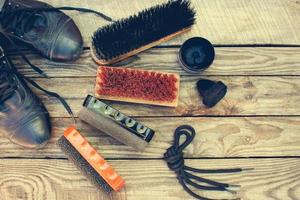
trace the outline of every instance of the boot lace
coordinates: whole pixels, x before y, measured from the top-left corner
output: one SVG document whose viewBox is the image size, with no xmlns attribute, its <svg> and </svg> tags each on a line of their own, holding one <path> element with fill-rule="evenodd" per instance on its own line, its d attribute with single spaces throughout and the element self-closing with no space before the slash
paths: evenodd
<svg viewBox="0 0 300 200">
<path fill-rule="evenodd" d="M 236 173 L 253 169 L 231 168 L 233 169 L 199 169 L 191 167 L 185 165 L 183 154 L 184 149 L 192 142 L 196 134 L 194 128 L 188 125 L 184 125 L 179 127 L 175 130 L 174 137 L 174 144 L 168 149 L 164 155 L 164 159 L 167 163 L 169 169 L 173 171 L 177 174 L 177 178 L 179 182 L 187 193 L 196 198 L 200 200 L 213 200 L 213 199 L 201 196 L 197 194 L 187 186 L 191 186 L 197 189 L 209 191 L 226 191 L 234 194 L 237 192 L 229 188 L 240 187 L 237 185 L 232 185 L 225 183 L 219 182 L 198 176 L 197 176 L 192 173 L 205 174 L 228 173 Z M 179 142 L 182 137 L 186 139 L 181 143 Z M 240 199 L 238 198 L 234 198 L 233 200 Z"/>
<path fill-rule="evenodd" d="M 37 22 L 41 22 L 45 21 L 45 20 L 44 16 L 35 12 L 22 11 L 24 12 L 18 11 L 18 6 L 15 6 L 10 3 L 8 3 L 8 4 L 1 12 L 0 16 L 2 28 L 6 30 L 10 31 L 10 33 L 22 38 L 24 34 L 25 33 L 31 29 Z M 39 26 L 44 26 L 43 23 L 39 23 Z"/>
<path fill-rule="evenodd" d="M 24 76 L 20 73 L 17 70 L 6 67 L 8 64 L 6 60 L 0 65 L 0 105 L 13 95 L 17 88 L 16 80 L 15 80 L 13 75 L 17 76 L 17 77 L 25 80 L 31 84 L 33 86 L 42 91 L 48 95 L 56 98 L 61 102 L 67 111 L 74 121 L 75 123 L 75 118 L 72 110 L 66 101 L 61 96 L 54 92 L 49 91 L 43 88 L 34 81 Z M 0 58 L 2 58 L 7 55 L 4 55 L 4 51 L 1 46 L 0 49 Z M 9 41 L 13 44 L 15 43 L 11 41 Z"/>
<path fill-rule="evenodd" d="M 0 29 L 0 35 L 2 35 L 4 39 L 8 41 L 27 64 L 35 71 L 44 77 L 48 77 L 41 69 L 30 62 L 22 51 L 15 43 L 12 39 L 17 39 L 22 38 L 25 33 L 38 23 L 39 23 L 39 27 L 45 21 L 44 16 L 39 12 L 56 12 L 59 10 L 75 10 L 80 12 L 89 13 L 93 13 L 104 19 L 108 21 L 113 21 L 111 18 L 100 12 L 85 8 L 69 7 L 61 7 L 53 8 L 49 7 L 39 8 L 18 8 L 17 4 L 16 7 L 10 3 L 7 4 L 9 5 L 2 9 L 0 15 L 1 24 Z M 66 110 L 75 122 L 75 118 L 73 112 L 71 108 L 65 100 L 59 94 L 45 89 L 38 84 L 34 81 L 24 76 L 15 70 L 8 70 L 3 67 L 0 67 L 0 103 L 6 100 L 12 95 L 16 88 L 15 81 L 7 80 L 10 78 L 9 73 L 12 73 L 24 79 L 36 88 L 42 91 L 48 95 L 57 98 L 62 104 Z"/>
<path fill-rule="evenodd" d="M 4 102 L 9 98 L 11 97 L 11 96 L 14 92 L 17 86 L 16 87 L 16 82 L 10 74 L 12 71 L 8 69 L 6 69 L 6 61 L 3 61 L 3 63 L 0 63 L 0 95 L 1 93 L 0 100 L 0 105 Z M 2 48 L 0 46 L 0 58 L 3 58 L 4 56 L 4 52 Z"/>
</svg>

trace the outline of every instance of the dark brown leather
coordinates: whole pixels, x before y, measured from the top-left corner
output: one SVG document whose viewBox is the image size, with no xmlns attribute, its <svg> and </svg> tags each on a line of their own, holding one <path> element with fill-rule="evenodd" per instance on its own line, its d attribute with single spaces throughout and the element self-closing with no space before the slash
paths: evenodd
<svg viewBox="0 0 300 200">
<path fill-rule="evenodd" d="M 51 135 L 51 126 L 48 112 L 45 107 L 35 94 L 34 95 L 22 77 L 17 71 L 8 57 L 4 56 L 2 48 L 0 46 L 0 131 L 13 142 L 25 147 L 32 148 L 37 148 L 43 146 L 49 139 Z"/>
<path fill-rule="evenodd" d="M 51 60 L 58 61 L 70 61 L 78 58 L 83 47 L 83 42 L 81 34 L 77 26 L 71 18 L 59 10 L 53 11 L 36 11 L 33 9 L 44 8 L 53 8 L 53 7 L 45 3 L 33 0 L 6 0 L 0 14 L 0 23 L 6 32 L 13 32 L 19 41 L 31 46 L 40 52 L 45 57 Z M 14 13 L 11 11 L 18 9 L 22 9 L 24 8 L 32 8 L 32 11 L 23 11 L 26 12 L 33 12 L 34 14 L 30 19 L 34 20 L 29 28 L 19 33 L 15 29 L 19 27 L 9 27 L 9 22 L 4 21 L 6 20 L 13 21 Z M 19 24 L 18 22 L 15 26 L 22 26 L 22 19 Z M 5 15 L 9 12 L 9 16 Z"/>
</svg>

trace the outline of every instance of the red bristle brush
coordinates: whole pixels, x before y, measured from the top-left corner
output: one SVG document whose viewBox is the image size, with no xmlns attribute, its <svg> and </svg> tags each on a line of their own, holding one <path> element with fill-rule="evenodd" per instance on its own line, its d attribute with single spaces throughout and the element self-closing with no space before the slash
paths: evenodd
<svg viewBox="0 0 300 200">
<path fill-rule="evenodd" d="M 96 82 L 95 97 L 102 99 L 129 102 L 156 105 L 172 107 L 176 107 L 178 104 L 179 92 L 179 88 L 180 78 L 178 74 L 143 70 L 133 69 L 118 67 L 119 68 L 114 67 L 100 66 L 98 70 Z"/>
</svg>

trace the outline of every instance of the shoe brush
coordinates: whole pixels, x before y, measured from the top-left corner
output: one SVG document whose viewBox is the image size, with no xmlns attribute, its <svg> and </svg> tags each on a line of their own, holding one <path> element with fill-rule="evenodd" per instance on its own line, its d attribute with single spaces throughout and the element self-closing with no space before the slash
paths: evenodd
<svg viewBox="0 0 300 200">
<path fill-rule="evenodd" d="M 100 99 L 129 102 L 136 103 L 174 107 L 178 106 L 179 90 L 180 78 L 178 74 L 161 72 L 120 67 L 110 67 L 102 66 L 98 68 L 96 81 L 95 96 Z"/>
<path fill-rule="evenodd" d="M 92 96 L 88 95 L 84 102 L 83 107 L 80 111 L 78 115 L 80 119 L 86 122 L 92 126 L 98 129 L 111 136 L 120 142 L 127 145 L 132 147 L 138 151 L 143 151 L 148 144 L 152 139 L 155 133 L 152 129 L 129 117 L 108 105 L 103 102 Z"/>
<path fill-rule="evenodd" d="M 109 194 L 112 191 L 118 191 L 124 186 L 125 182 L 105 160 L 74 127 L 70 127 L 65 131 L 63 136 L 59 139 L 57 143 L 59 147 L 60 147 L 70 160 L 72 160 L 79 170 L 93 183 L 98 187 L 102 189 Z"/>
<path fill-rule="evenodd" d="M 142 11 L 137 14 L 124 19 L 122 19 L 98 29 L 94 34 L 92 38 L 92 43 L 91 50 L 93 59 L 100 65 L 111 65 L 150 48 L 172 39 L 186 32 L 190 31 L 192 26 L 195 22 L 195 12 L 193 8 L 191 8 L 189 0 L 169 0 L 166 4 L 158 5 Z"/>
</svg>

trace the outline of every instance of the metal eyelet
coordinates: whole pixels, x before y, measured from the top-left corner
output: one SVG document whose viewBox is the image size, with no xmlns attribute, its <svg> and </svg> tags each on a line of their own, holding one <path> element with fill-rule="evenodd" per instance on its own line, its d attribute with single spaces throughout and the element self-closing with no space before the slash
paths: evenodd
<svg viewBox="0 0 300 200">
<path fill-rule="evenodd" d="M 104 113 L 107 115 L 109 115 L 109 116 L 114 114 L 114 110 L 109 106 L 106 106 L 105 109 Z"/>
<path fill-rule="evenodd" d="M 0 46 L 0 58 L 3 58 L 5 56 L 3 48 Z"/>
<path fill-rule="evenodd" d="M 125 117 L 125 115 L 123 115 L 123 114 L 119 112 L 115 112 L 114 118 L 118 121 L 122 121 Z"/>
<path fill-rule="evenodd" d="M 136 123 L 136 121 L 130 118 L 127 118 L 125 121 L 125 125 L 130 128 L 134 126 Z"/>
<path fill-rule="evenodd" d="M 148 128 L 142 125 L 143 124 L 138 124 L 136 128 L 137 132 L 141 134 L 145 133 L 147 129 Z"/>
</svg>

